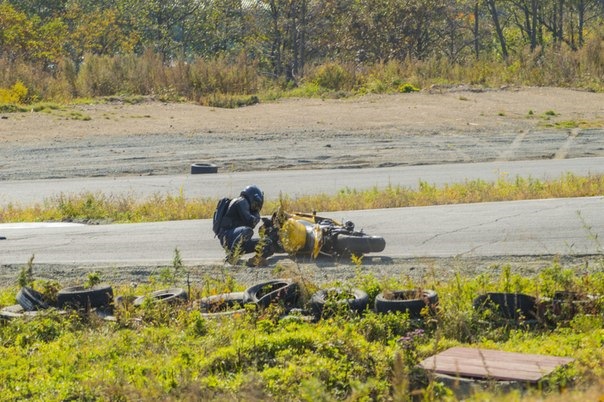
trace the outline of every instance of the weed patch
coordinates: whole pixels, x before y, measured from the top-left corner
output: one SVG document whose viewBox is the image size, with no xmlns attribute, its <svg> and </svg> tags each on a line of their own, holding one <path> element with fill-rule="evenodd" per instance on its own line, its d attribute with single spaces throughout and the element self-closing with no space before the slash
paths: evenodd
<svg viewBox="0 0 604 402">
<path fill-rule="evenodd" d="M 604 175 L 577 176 L 572 174 L 565 174 L 556 179 L 544 181 L 532 178 L 517 177 L 513 179 L 503 176 L 493 183 L 478 179 L 439 187 L 421 180 L 417 189 L 399 186 L 389 186 L 383 189 L 373 188 L 366 190 L 359 190 L 344 188 L 335 195 L 322 194 L 302 196 L 295 198 L 283 197 L 277 200 L 266 200 L 265 209 L 269 211 L 276 211 L 281 204 L 286 203 L 289 210 L 308 211 L 314 210 L 329 211 L 405 207 L 512 200 L 595 196 L 604 194 Z M 64 221 L 105 223 L 110 222 L 141 222 L 211 218 L 218 200 L 209 198 L 201 199 L 188 199 L 182 191 L 177 195 L 167 195 L 155 194 L 144 201 L 132 196 L 116 196 L 100 193 L 85 193 L 78 195 L 60 195 L 47 200 L 41 205 L 23 207 L 10 204 L 0 209 L 0 220 L 4 222 L 37 221 Z"/>
<path fill-rule="evenodd" d="M 282 320 L 279 311 L 248 309 L 248 313 L 210 320 L 204 319 L 192 301 L 178 304 L 149 303 L 136 307 L 125 303 L 115 307 L 116 321 L 101 321 L 92 314 L 59 314 L 49 311 L 29 319 L 13 319 L 0 324 L 0 392 L 8 400 L 31 399 L 54 401 L 73 399 L 110 400 L 151 399 L 220 400 L 238 398 L 273 400 L 305 400 L 303 396 L 325 400 L 392 400 L 407 395 L 423 395 L 424 400 L 438 400 L 453 393 L 443 384 L 429 379 L 416 367 L 418 362 L 451 346 L 464 345 L 508 351 L 574 357 L 575 363 L 554 373 L 545 386 L 527 392 L 538 400 L 560 400 L 559 389 L 572 400 L 596 395 L 604 377 L 604 353 L 601 347 L 604 306 L 601 302 L 593 312 L 578 311 L 571 319 L 531 327 L 495 326 L 472 307 L 472 299 L 485 291 L 519 291 L 544 299 L 563 289 L 604 296 L 604 274 L 582 272 L 580 267 L 565 268 L 555 263 L 531 279 L 514 273 L 506 266 L 493 266 L 488 273 L 472 278 L 458 275 L 450 281 L 410 283 L 408 278 L 377 279 L 359 272 L 353 283 L 371 295 L 389 289 L 431 287 L 438 292 L 440 302 L 433 321 L 412 320 L 405 314 L 379 314 L 369 311 L 359 315 L 339 313 L 313 323 L 301 320 Z M 204 278 L 193 283 L 192 293 L 200 297 L 219 293 L 226 288 L 224 282 Z M 122 285 L 116 288 L 118 294 L 146 293 L 155 289 L 148 284 L 135 288 Z M 0 303 L 13 303 L 14 288 L 0 289 Z M 497 400 L 500 395 L 493 391 L 482 391 L 471 400 Z M 174 269 L 182 269 L 176 252 Z M 240 288 L 241 284 L 231 283 L 227 289 Z"/>
<path fill-rule="evenodd" d="M 229 95 L 217 94 L 213 94 L 210 96 L 201 98 L 199 102 L 201 105 L 213 107 L 224 108 L 236 108 L 253 105 L 259 103 L 259 98 L 253 95 L 251 96 Z"/>
<path fill-rule="evenodd" d="M 14 104 L 7 104 L 4 103 L 0 104 L 0 113 L 10 113 L 27 112 L 28 108 Z"/>
</svg>

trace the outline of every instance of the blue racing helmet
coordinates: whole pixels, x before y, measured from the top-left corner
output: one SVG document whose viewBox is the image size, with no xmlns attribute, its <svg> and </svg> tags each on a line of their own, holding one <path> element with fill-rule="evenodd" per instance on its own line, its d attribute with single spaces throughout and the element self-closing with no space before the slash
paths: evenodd
<svg viewBox="0 0 604 402">
<path fill-rule="evenodd" d="M 264 200 L 264 195 L 262 191 L 255 185 L 246 186 L 242 191 L 240 195 L 244 197 L 249 201 L 252 211 L 259 212 L 262 208 Z"/>
</svg>

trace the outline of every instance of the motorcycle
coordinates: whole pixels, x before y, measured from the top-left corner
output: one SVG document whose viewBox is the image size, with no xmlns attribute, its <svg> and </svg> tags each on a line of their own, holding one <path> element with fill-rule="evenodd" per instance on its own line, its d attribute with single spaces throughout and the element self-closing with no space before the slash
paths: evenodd
<svg viewBox="0 0 604 402">
<path fill-rule="evenodd" d="M 316 212 L 310 213 L 295 212 L 290 214 L 280 208 L 271 218 L 263 218 L 263 223 L 260 232 L 270 239 L 277 253 L 286 253 L 290 255 L 307 255 L 314 259 L 321 255 L 336 257 L 351 255 L 360 256 L 369 253 L 384 251 L 385 241 L 383 237 L 366 235 L 362 230 L 356 232 L 354 222 L 346 221 L 342 223 L 327 217 L 317 216 Z"/>
</svg>

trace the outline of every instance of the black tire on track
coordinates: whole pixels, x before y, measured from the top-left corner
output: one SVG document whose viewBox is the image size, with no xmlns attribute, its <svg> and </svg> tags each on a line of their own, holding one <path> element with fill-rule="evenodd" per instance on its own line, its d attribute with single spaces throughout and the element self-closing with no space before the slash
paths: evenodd
<svg viewBox="0 0 604 402">
<path fill-rule="evenodd" d="M 366 292 L 360 289 L 351 289 L 350 291 L 339 288 L 331 288 L 329 289 L 323 289 L 313 294 L 309 302 L 312 313 L 315 317 L 320 318 L 324 315 L 324 308 L 327 302 L 332 300 L 335 296 L 337 299 L 336 304 L 339 306 L 345 306 L 352 311 L 360 314 L 364 312 L 367 308 L 369 300 L 368 295 Z M 346 298 L 340 298 L 341 295 L 349 296 Z"/>
<path fill-rule="evenodd" d="M 365 254 L 375 252 L 382 252 L 385 248 L 385 238 L 378 236 L 370 236 L 364 235 L 358 236 L 341 234 L 337 236 L 335 244 L 336 251 L 341 254 L 345 254 L 349 253 L 357 255 Z"/>
<path fill-rule="evenodd" d="M 82 286 L 77 286 L 61 289 L 57 294 L 57 308 L 69 308 L 80 309 L 104 307 L 110 306 L 113 302 L 113 291 L 111 286 L 107 285 L 95 285 L 89 288 L 86 288 Z"/>
<path fill-rule="evenodd" d="M 185 290 L 181 288 L 171 288 L 153 292 L 147 296 L 141 296 L 136 298 L 133 303 L 134 306 L 139 306 L 143 304 L 147 298 L 154 302 L 159 302 L 171 304 L 181 303 L 188 300 L 188 296 Z"/>
<path fill-rule="evenodd" d="M 18 303 L 22 306 L 25 311 L 34 311 L 49 308 L 49 305 L 44 301 L 41 293 L 29 287 L 22 287 L 17 294 L 16 299 Z"/>
<path fill-rule="evenodd" d="M 436 292 L 432 290 L 423 290 L 421 295 L 418 298 L 418 291 L 414 290 L 399 290 L 386 293 L 382 292 L 376 296 L 374 307 L 376 313 L 403 312 L 408 312 L 410 318 L 418 319 L 422 317 L 422 312 L 427 306 L 432 313 L 434 308 L 438 302 L 438 297 Z"/>
<path fill-rule="evenodd" d="M 261 308 L 266 308 L 272 303 L 277 302 L 282 303 L 286 306 L 293 306 L 297 302 L 300 292 L 299 285 L 294 281 L 286 279 L 277 279 L 259 283 L 252 286 L 245 290 L 244 295 L 244 303 L 255 303 Z"/>
<path fill-rule="evenodd" d="M 191 166 L 191 174 L 208 174 L 217 173 L 218 169 L 216 165 L 212 164 L 200 163 L 193 163 Z"/>
</svg>

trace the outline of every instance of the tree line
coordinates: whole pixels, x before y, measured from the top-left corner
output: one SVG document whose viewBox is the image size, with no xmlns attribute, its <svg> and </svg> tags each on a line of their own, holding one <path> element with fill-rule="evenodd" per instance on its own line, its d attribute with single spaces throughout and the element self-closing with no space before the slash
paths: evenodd
<svg viewBox="0 0 604 402">
<path fill-rule="evenodd" d="M 4 71 L 0 73 L 0 83 L 6 85 L 14 75 L 14 64 L 24 63 L 53 75 L 67 64 L 76 72 L 92 57 L 112 57 L 141 56 L 151 51 L 166 66 L 203 60 L 244 60 L 261 74 L 284 83 L 300 83 L 310 67 L 332 62 L 359 65 L 411 61 L 423 62 L 437 60 L 456 65 L 485 61 L 509 64 L 529 54 L 532 59 L 554 54 L 563 48 L 571 54 L 589 47 L 591 63 L 604 64 L 602 41 L 604 37 L 604 0 L 232 0 L 4 0 L 0 5 L 0 58 Z"/>
</svg>

